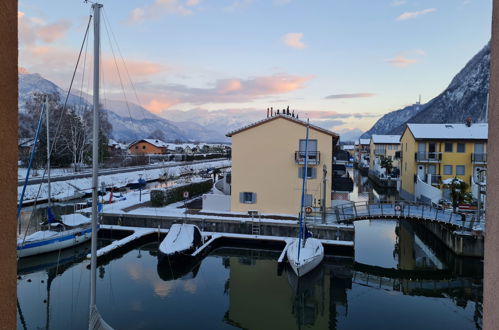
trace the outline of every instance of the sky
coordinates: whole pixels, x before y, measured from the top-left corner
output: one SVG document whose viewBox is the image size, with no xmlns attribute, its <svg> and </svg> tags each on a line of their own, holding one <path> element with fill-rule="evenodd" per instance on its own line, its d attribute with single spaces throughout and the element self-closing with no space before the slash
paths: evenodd
<svg viewBox="0 0 499 330">
<path fill-rule="evenodd" d="M 132 101 L 161 116 L 169 117 L 168 112 L 194 110 L 201 115 L 206 111 L 262 111 L 269 107 L 283 108 L 288 105 L 297 112 L 319 117 L 328 128 L 340 132 L 356 129 L 367 130 L 383 114 L 414 103 L 420 95 L 424 104 L 444 90 L 454 76 L 490 39 L 492 0 L 194 0 L 104 0 L 103 23 L 101 27 L 102 55 L 101 76 L 105 97 Z M 68 88 L 91 10 L 82 0 L 20 0 L 18 13 L 20 45 L 19 65 L 31 73 L 38 73 L 64 88 Z M 82 61 L 75 82 L 75 88 L 90 91 L 92 36 L 84 49 Z"/>
</svg>

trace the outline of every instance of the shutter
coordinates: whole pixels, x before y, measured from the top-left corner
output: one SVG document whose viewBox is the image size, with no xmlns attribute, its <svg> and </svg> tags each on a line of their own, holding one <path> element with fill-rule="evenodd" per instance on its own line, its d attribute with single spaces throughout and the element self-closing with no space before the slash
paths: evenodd
<svg viewBox="0 0 499 330">
<path fill-rule="evenodd" d="M 303 170 L 304 168 L 303 167 L 299 167 L 298 170 L 298 178 L 303 179 L 303 174 L 304 170 Z"/>
<path fill-rule="evenodd" d="M 311 173 L 312 171 L 311 175 L 311 179 L 315 179 L 317 176 L 317 168 L 313 167 Z"/>
<path fill-rule="evenodd" d="M 240 203 L 244 203 L 244 194 L 245 193 L 241 192 L 239 194 L 239 201 Z"/>
<path fill-rule="evenodd" d="M 256 203 L 256 193 L 252 193 L 252 203 Z"/>
</svg>

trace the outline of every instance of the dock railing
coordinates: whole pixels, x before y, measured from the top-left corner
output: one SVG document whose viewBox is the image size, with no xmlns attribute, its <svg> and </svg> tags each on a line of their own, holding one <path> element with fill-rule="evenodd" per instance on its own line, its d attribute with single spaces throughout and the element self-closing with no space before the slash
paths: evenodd
<svg viewBox="0 0 499 330">
<path fill-rule="evenodd" d="M 326 209 L 325 223 L 350 223 L 357 220 L 376 219 L 411 219 L 421 221 L 434 221 L 450 225 L 467 230 L 471 230 L 481 223 L 477 219 L 476 213 L 453 212 L 452 209 L 443 209 L 420 203 L 412 203 L 405 201 L 373 202 L 367 202 L 346 203 L 342 205 Z M 314 212 L 307 216 L 307 221 L 318 223 L 323 222 L 320 212 Z"/>
</svg>

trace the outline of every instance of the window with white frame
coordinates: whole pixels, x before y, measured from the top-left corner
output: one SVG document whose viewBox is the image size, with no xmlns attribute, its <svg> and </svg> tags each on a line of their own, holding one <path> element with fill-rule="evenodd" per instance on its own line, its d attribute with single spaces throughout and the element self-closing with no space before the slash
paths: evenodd
<svg viewBox="0 0 499 330">
<path fill-rule="evenodd" d="M 466 146 L 465 143 L 457 143 L 457 152 L 462 153 L 464 153 L 466 148 L 464 147 Z"/>
</svg>

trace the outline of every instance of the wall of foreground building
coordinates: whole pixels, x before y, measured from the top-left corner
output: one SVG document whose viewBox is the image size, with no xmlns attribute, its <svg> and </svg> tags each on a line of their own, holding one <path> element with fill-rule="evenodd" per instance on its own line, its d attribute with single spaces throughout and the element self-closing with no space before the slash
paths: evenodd
<svg viewBox="0 0 499 330">
<path fill-rule="evenodd" d="M 0 124 L 0 139 L 4 144 L 3 154 L 0 158 L 0 181 L 2 185 L 0 192 L 0 200 L 2 204 L 2 216 L 0 224 L 0 302 L 0 329 L 16 329 L 16 270 L 17 266 L 16 255 L 16 235 L 17 171 L 17 123 L 18 71 L 17 66 L 18 54 L 17 31 L 17 0 L 1 0 L 0 5 L 0 59 L 0 99 L 2 120 Z"/>
<path fill-rule="evenodd" d="M 497 305 L 499 301 L 499 188 L 499 148 L 499 107 L 499 0 L 493 0 L 492 28 L 491 51 L 491 70 L 489 100 L 489 130 L 488 145 L 489 157 L 487 179 L 489 187 L 494 187 L 488 189 L 487 202 L 487 218 L 485 244 L 484 283 L 484 329 L 497 329 L 499 326 L 499 311 Z"/>
</svg>

